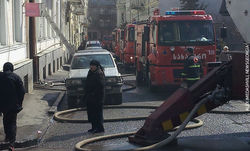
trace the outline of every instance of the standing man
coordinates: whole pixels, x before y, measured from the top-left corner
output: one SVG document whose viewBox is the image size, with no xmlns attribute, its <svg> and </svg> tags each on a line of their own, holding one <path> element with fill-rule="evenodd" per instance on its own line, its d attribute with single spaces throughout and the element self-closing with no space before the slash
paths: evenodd
<svg viewBox="0 0 250 151">
<path fill-rule="evenodd" d="M 3 72 L 0 73 L 0 84 L 1 82 L 0 89 L 0 110 L 3 114 L 3 120 L 5 136 L 5 142 L 9 142 L 9 150 L 12 151 L 14 150 L 14 145 L 16 138 L 16 134 L 17 124 L 16 126 L 17 115 L 22 109 L 22 104 L 25 92 L 23 85 L 23 83 L 21 79 L 17 74 L 13 73 L 14 68 L 12 63 L 8 62 L 4 64 L 3 68 Z"/>
<path fill-rule="evenodd" d="M 201 63 L 199 59 L 195 56 L 194 55 L 194 49 L 192 48 L 187 48 L 186 51 L 188 52 L 188 56 L 184 63 L 184 69 L 182 75 L 182 77 L 184 78 L 184 82 L 188 85 L 186 86 L 189 87 L 191 86 L 200 79 L 201 74 L 203 73 Z"/>
<path fill-rule="evenodd" d="M 90 63 L 90 69 L 88 73 L 85 85 L 85 91 L 84 102 L 85 100 L 87 104 L 87 108 L 88 120 L 92 125 L 92 128 L 87 132 L 96 133 L 104 132 L 103 121 L 103 106 L 105 94 L 105 79 L 104 70 L 103 68 L 98 61 L 94 60 L 93 59 Z"/>
<path fill-rule="evenodd" d="M 232 56 L 229 54 L 229 50 L 228 46 L 224 46 L 222 52 L 220 53 L 219 60 L 223 63 L 227 62 L 231 60 L 232 60 Z"/>
</svg>

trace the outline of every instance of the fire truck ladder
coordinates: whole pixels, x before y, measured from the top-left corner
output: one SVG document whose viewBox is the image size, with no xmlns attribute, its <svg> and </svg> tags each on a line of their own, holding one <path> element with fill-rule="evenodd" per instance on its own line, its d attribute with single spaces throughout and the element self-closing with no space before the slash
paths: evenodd
<svg viewBox="0 0 250 151">
<path fill-rule="evenodd" d="M 41 12 L 41 16 L 46 18 L 47 20 L 50 24 L 52 28 L 60 39 L 67 49 L 72 56 L 75 52 L 74 48 L 68 41 L 60 30 L 57 25 L 53 20 L 46 9 L 44 7 Z"/>
</svg>

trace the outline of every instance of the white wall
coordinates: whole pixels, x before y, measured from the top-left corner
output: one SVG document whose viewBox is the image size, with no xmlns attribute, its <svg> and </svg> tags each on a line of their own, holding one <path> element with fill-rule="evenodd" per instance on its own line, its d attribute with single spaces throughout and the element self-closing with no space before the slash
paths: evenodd
<svg viewBox="0 0 250 151">
<path fill-rule="evenodd" d="M 0 28 L 0 70 L 2 70 L 2 67 L 5 62 L 11 62 L 14 64 L 20 63 L 28 58 L 28 53 L 26 45 L 25 32 L 25 16 L 22 12 L 22 4 L 23 4 L 25 0 L 18 0 L 20 1 L 12 0 L 7 1 L 5 0 L 1 0 L 0 3 L 0 23 L 1 21 Z"/>
</svg>

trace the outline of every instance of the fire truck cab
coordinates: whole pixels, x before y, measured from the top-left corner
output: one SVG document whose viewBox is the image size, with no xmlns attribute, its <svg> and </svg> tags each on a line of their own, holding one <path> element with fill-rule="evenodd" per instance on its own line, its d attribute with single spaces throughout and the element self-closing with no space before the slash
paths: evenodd
<svg viewBox="0 0 250 151">
<path fill-rule="evenodd" d="M 136 32 L 137 39 L 136 50 L 136 69 L 137 79 L 143 79 L 148 82 L 149 89 L 155 86 L 168 85 L 176 85 L 180 84 L 182 79 L 181 74 L 183 70 L 183 66 L 184 60 L 188 57 L 186 51 L 184 50 L 190 47 L 193 48 L 196 56 L 201 59 L 204 73 L 202 74 L 207 74 L 207 62 L 216 62 L 216 47 L 215 32 L 211 15 L 207 15 L 205 11 L 201 10 L 191 10 L 187 11 L 169 11 L 163 16 L 156 15 L 152 17 L 150 22 L 141 25 L 137 25 Z"/>
<path fill-rule="evenodd" d="M 115 33 L 115 40 L 114 38 L 115 42 L 114 46 L 115 44 L 114 49 L 116 58 L 120 60 L 121 52 L 122 47 L 123 49 L 123 38 L 122 38 L 124 33 L 123 30 L 119 29 L 117 29 L 113 32 Z"/>
<path fill-rule="evenodd" d="M 124 48 L 122 49 L 122 53 L 120 57 L 121 60 L 125 66 L 134 66 L 135 56 L 135 24 L 127 24 L 124 29 Z"/>
</svg>

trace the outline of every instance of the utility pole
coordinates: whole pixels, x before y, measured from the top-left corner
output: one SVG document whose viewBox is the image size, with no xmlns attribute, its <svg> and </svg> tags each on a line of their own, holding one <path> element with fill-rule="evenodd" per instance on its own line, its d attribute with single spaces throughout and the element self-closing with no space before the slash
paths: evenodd
<svg viewBox="0 0 250 151">
<path fill-rule="evenodd" d="M 38 58 L 36 56 L 36 50 L 37 46 L 36 39 L 36 30 L 35 17 L 29 17 L 29 41 L 28 39 L 29 43 L 29 58 L 33 60 L 33 81 L 36 82 L 37 82 L 39 78 L 38 76 L 39 74 L 38 69 L 39 69 L 38 66 Z M 34 3 L 36 1 L 34 0 L 29 0 L 30 3 Z"/>
</svg>

